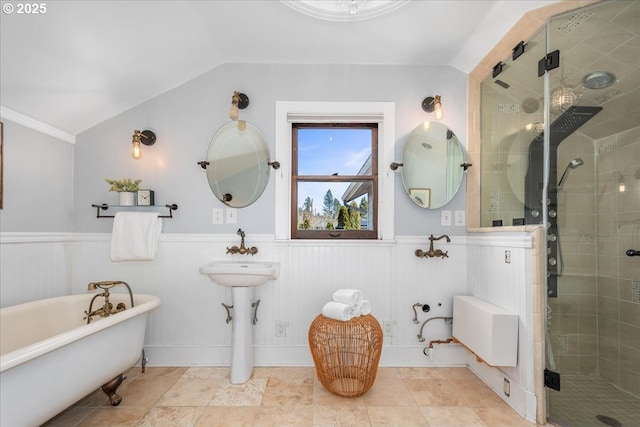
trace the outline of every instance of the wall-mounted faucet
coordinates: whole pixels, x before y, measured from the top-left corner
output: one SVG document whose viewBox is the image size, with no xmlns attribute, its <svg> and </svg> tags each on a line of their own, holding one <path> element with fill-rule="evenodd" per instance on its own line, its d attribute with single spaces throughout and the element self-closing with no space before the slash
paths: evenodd
<svg viewBox="0 0 640 427">
<path fill-rule="evenodd" d="M 227 254 L 231 253 L 232 254 L 249 254 L 254 255 L 258 252 L 258 248 L 254 246 L 255 247 L 245 248 L 245 233 L 242 229 L 238 229 L 237 234 L 241 236 L 241 243 L 240 247 L 236 246 L 232 246 L 231 248 L 227 247 Z"/>
<path fill-rule="evenodd" d="M 452 242 L 448 235 L 442 235 L 438 237 L 435 237 L 431 234 L 429 238 L 430 242 L 430 246 L 428 251 L 424 251 L 418 248 L 415 252 L 415 256 L 422 258 L 429 257 L 439 257 L 443 259 L 448 257 L 448 251 L 443 251 L 439 249 L 434 249 L 434 240 L 439 240 L 445 238 L 447 242 Z"/>
<path fill-rule="evenodd" d="M 100 282 L 92 282 L 88 284 L 88 291 L 99 289 L 103 290 L 103 292 L 96 295 L 91 299 L 89 309 L 83 313 L 87 316 L 82 319 L 86 319 L 89 324 L 94 316 L 107 317 L 113 314 L 115 314 L 126 309 L 126 305 L 122 302 L 117 305 L 115 309 L 113 309 L 113 304 L 109 301 L 110 294 L 109 289 L 117 285 L 124 285 L 127 289 L 130 297 L 131 307 L 134 307 L 133 295 L 130 287 L 126 282 L 120 281 L 104 281 Z M 92 311 L 93 304 L 97 297 L 104 297 L 104 302 L 102 307 Z"/>
</svg>

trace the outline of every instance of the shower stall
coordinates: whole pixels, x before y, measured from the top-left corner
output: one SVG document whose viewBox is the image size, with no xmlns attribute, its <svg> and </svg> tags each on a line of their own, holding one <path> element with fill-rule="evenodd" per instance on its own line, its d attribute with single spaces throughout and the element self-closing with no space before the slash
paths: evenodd
<svg viewBox="0 0 640 427">
<path fill-rule="evenodd" d="M 543 224 L 547 227 L 547 283 L 546 364 L 550 379 L 547 391 L 548 419 L 562 426 L 640 426 L 640 255 L 640 165 L 640 1 L 611 0 L 551 17 L 539 31 L 513 48 L 513 54 L 496 64 L 492 75 L 481 82 L 481 226 L 501 226 Z"/>
</svg>

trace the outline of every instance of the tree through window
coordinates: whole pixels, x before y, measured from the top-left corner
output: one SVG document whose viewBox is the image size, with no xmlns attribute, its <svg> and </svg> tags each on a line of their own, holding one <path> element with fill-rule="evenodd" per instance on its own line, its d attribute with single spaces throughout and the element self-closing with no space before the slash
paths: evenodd
<svg viewBox="0 0 640 427">
<path fill-rule="evenodd" d="M 378 182 L 377 169 L 378 123 L 293 123 L 292 128 L 292 237 L 310 239 L 360 239 L 377 239 L 377 204 Z"/>
</svg>

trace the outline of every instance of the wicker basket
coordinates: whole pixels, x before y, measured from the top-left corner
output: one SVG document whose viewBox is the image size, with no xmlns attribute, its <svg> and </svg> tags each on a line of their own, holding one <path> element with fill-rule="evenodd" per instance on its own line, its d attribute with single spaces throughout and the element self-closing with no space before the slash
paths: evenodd
<svg viewBox="0 0 640 427">
<path fill-rule="evenodd" d="M 354 397 L 361 396 L 370 389 L 375 380 L 383 342 L 383 334 L 379 323 L 372 315 L 360 316 L 348 321 L 334 320 L 319 314 L 312 323 L 309 330 L 309 342 L 318 378 L 325 388 L 335 394 L 345 397 Z"/>
</svg>

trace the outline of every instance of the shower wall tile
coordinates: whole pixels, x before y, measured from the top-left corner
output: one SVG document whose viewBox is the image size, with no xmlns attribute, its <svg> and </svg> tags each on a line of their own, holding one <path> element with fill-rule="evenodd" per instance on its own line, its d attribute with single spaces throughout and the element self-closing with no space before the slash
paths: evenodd
<svg viewBox="0 0 640 427">
<path fill-rule="evenodd" d="M 583 335 L 590 336 L 596 336 L 598 331 L 597 326 L 597 317 L 594 315 L 581 315 L 579 322 L 579 329 L 581 336 Z"/>
<path fill-rule="evenodd" d="M 640 328 L 640 304 L 630 302 L 626 301 L 620 301 L 620 322 L 626 323 Z"/>
<path fill-rule="evenodd" d="M 640 327 L 631 325 L 624 323 L 620 323 L 620 338 L 623 343 L 629 347 L 640 351 Z"/>
<path fill-rule="evenodd" d="M 621 344 L 620 349 L 620 367 L 640 374 L 640 350 L 637 350 L 623 344 Z"/>
<path fill-rule="evenodd" d="M 608 318 L 612 320 L 618 320 L 618 300 L 613 298 L 609 298 L 600 296 L 598 298 L 598 316 Z"/>
<path fill-rule="evenodd" d="M 640 374 L 636 371 L 630 371 L 621 367 L 620 374 L 620 387 L 625 390 L 637 396 L 640 396 Z"/>
</svg>

